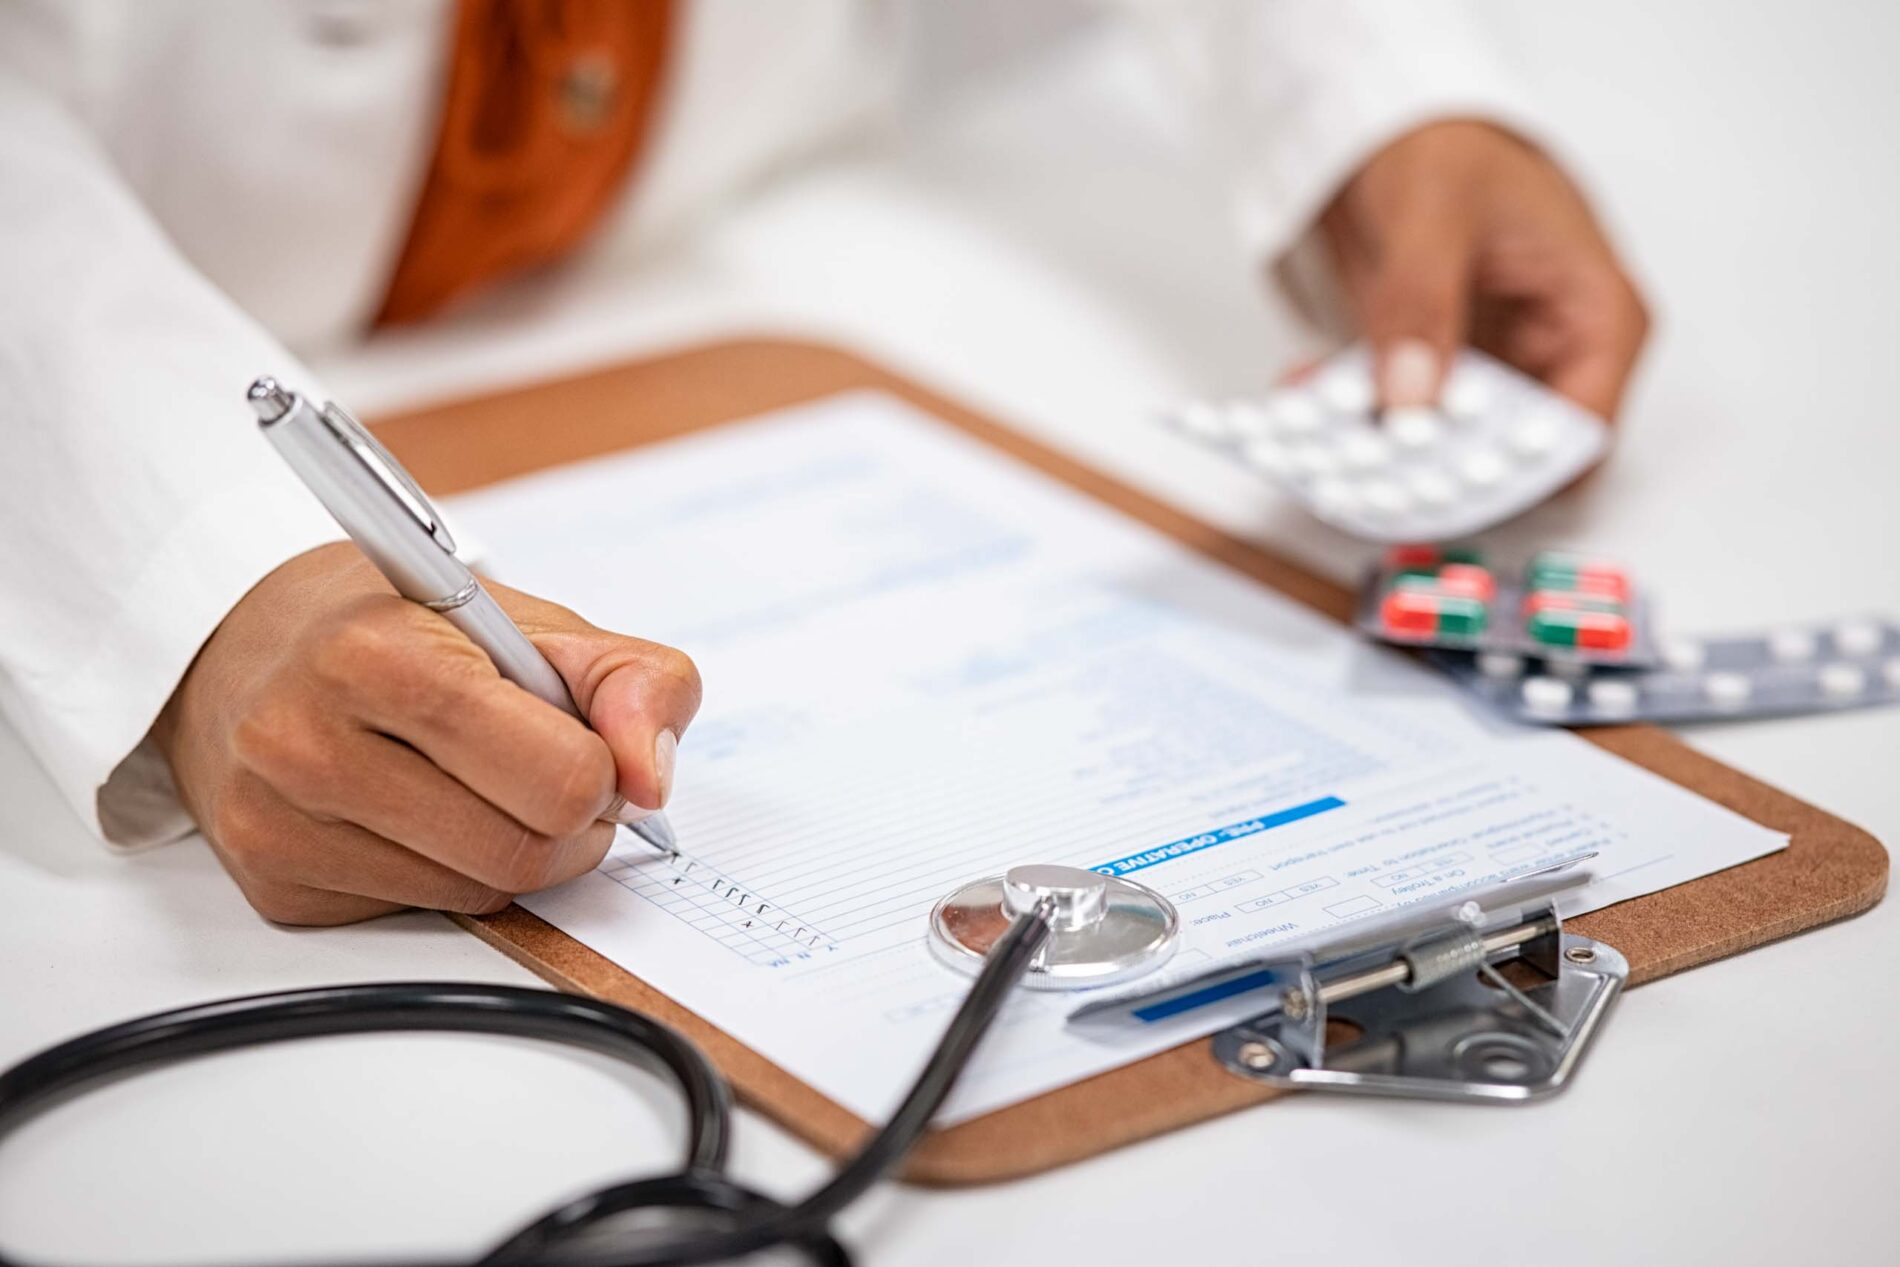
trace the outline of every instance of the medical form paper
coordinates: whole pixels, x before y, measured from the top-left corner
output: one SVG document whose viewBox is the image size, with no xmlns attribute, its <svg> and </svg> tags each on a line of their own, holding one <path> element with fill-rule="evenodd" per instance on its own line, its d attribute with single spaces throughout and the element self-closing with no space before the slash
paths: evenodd
<svg viewBox="0 0 1900 1267">
<path fill-rule="evenodd" d="M 682 743 L 671 815 L 683 854 L 670 862 L 628 839 L 592 874 L 521 903 L 867 1120 L 882 1120 L 915 1074 L 969 983 L 928 952 L 925 921 L 936 899 L 963 883 L 1029 861 L 1095 868 L 1152 886 L 1179 904 L 1185 940 L 1170 970 L 1197 970 L 1411 902 L 1592 851 L 1598 880 L 1572 904 L 1576 912 L 1657 890 L 1780 848 L 1786 839 L 1572 736 L 1504 724 L 1438 676 L 887 395 L 849 394 L 465 495 L 451 509 L 492 547 L 495 574 L 611 628 L 670 643 L 694 655 L 706 683 L 704 708 Z M 1066 1032 L 1063 1018 L 1088 996 L 1019 991 L 945 1108 L 944 1121 L 977 1115 L 1177 1044 L 1182 1034 L 1110 1048 Z"/>
</svg>

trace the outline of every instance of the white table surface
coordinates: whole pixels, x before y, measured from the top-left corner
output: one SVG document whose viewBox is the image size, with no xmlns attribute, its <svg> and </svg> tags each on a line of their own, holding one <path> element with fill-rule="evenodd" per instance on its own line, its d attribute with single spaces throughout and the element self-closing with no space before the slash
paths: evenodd
<svg viewBox="0 0 1900 1267">
<path fill-rule="evenodd" d="M 1625 997 L 1575 1087 L 1551 1104 L 1507 1110 L 1292 1098 L 1010 1186 L 950 1192 L 885 1187 L 843 1220 L 866 1263 L 962 1263 L 975 1243 L 995 1263 L 1312 1260 L 1446 1262 L 1893 1262 L 1899 1225 L 1888 1189 L 1900 1174 L 1900 1102 L 1882 1059 L 1900 1038 L 1892 905 L 1858 919 L 1640 989 Z M 1900 328 L 1892 295 L 1900 254 L 1900 168 L 1891 161 L 1900 19 L 1885 6 L 1618 4 L 1497 8 L 1500 36 L 1522 55 L 1575 152 L 1589 164 L 1658 304 L 1661 327 L 1614 462 L 1592 485 L 1511 528 L 1511 540 L 1577 540 L 1626 557 L 1662 592 L 1674 627 L 1721 629 L 1900 607 L 1893 488 L 1900 444 L 1888 393 Z M 1251 482 L 1149 427 L 1146 407 L 1181 395 L 1258 386 L 1293 347 L 1225 246 L 1215 184 L 1173 147 L 1166 106 L 1125 46 L 1092 40 L 1031 87 L 1002 90 L 905 152 L 840 155 L 626 277 L 569 279 L 428 332 L 323 359 L 329 386 L 366 412 L 730 331 L 800 331 L 848 342 L 1154 490 L 1344 576 L 1363 550 L 1300 519 Z M 0 1148 L 0 1249 L 34 1261 L 125 1263 L 476 1252 L 561 1195 L 664 1163 L 675 1124 L 647 1089 L 595 1061 L 498 1040 L 347 1039 L 201 1062 L 108 1090 L 39 1118 Z M 532 979 L 436 915 L 409 914 L 342 931 L 281 931 L 253 917 L 200 841 L 126 857 L 92 843 L 12 733 L 0 731 L 0 1064 L 95 1024 L 238 991 L 384 978 Z M 1900 831 L 1900 710 L 1695 729 L 1703 749 L 1893 839 Z M 738 1174 L 772 1191 L 797 1194 L 825 1173 L 819 1158 L 749 1113 L 739 1122 Z"/>
</svg>

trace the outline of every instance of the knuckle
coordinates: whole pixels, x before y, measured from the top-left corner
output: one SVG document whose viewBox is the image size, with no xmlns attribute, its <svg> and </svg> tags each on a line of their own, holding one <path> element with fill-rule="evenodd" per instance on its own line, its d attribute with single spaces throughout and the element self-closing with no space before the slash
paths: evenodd
<svg viewBox="0 0 1900 1267">
<path fill-rule="evenodd" d="M 1653 329 L 1654 323 L 1653 311 L 1644 297 L 1632 288 L 1629 293 L 1628 301 L 1633 329 L 1638 342 L 1645 341 Z"/>
<path fill-rule="evenodd" d="M 335 921 L 326 919 L 320 905 L 312 900 L 310 892 L 297 886 L 254 881 L 239 884 L 247 900 L 258 914 L 272 923 L 288 925 L 312 925 Z"/>
<path fill-rule="evenodd" d="M 278 816 L 262 791 L 241 782 L 220 798 L 208 823 L 203 825 L 219 846 L 246 872 L 254 872 L 268 865 Z"/>
<path fill-rule="evenodd" d="M 503 910 L 513 901 L 513 894 L 498 890 L 474 880 L 470 880 L 449 895 L 442 909 L 470 915 L 491 915 Z"/>
<path fill-rule="evenodd" d="M 293 803 L 318 814 L 335 809 L 339 794 L 345 785 L 342 752 L 322 728 L 304 721 L 295 723 L 263 717 L 245 731 L 242 722 L 236 740 L 240 747 L 240 759 L 249 769 Z"/>
<path fill-rule="evenodd" d="M 555 880 L 554 867 L 558 854 L 554 839 L 528 828 L 521 826 L 498 854 L 493 875 L 487 879 L 493 888 L 510 894 L 531 892 L 546 887 Z"/>
<path fill-rule="evenodd" d="M 592 871 L 601 864 L 612 846 L 616 830 L 612 823 L 596 822 L 580 838 L 580 847 L 572 874 L 576 876 Z"/>
<path fill-rule="evenodd" d="M 279 737 L 273 716 L 268 712 L 254 708 L 240 717 L 232 730 L 230 739 L 232 753 L 241 765 L 254 770 L 271 764 Z"/>
<path fill-rule="evenodd" d="M 333 689 L 349 690 L 369 684 L 379 692 L 408 676 L 410 663 L 419 648 L 429 644 L 418 638 L 414 627 L 426 613 L 416 606 L 387 594 L 372 594 L 344 603 L 315 634 L 306 659 L 317 678 Z"/>
<path fill-rule="evenodd" d="M 590 736 L 581 736 L 574 752 L 561 761 L 556 779 L 551 782 L 546 801 L 534 825 L 551 837 L 566 838 L 580 835 L 594 821 L 611 799 L 615 776 L 612 755 L 604 745 Z"/>
<path fill-rule="evenodd" d="M 671 647 L 657 646 L 649 659 L 650 672 L 673 688 L 696 707 L 702 692 L 702 680 L 696 664 L 688 654 Z"/>
<path fill-rule="evenodd" d="M 538 625 L 562 629 L 592 629 L 595 627 L 569 606 L 538 595 L 532 595 L 517 591 L 507 591 L 508 605 L 511 609 L 519 608 Z"/>
<path fill-rule="evenodd" d="M 232 733 L 233 753 L 244 766 L 268 777 L 291 774 L 319 760 L 313 738 L 315 729 L 297 709 L 274 700 L 256 703 L 239 719 Z"/>
<path fill-rule="evenodd" d="M 468 663 L 457 658 L 433 657 L 400 680 L 395 693 L 400 710 L 423 730 L 438 734 L 450 734 L 467 724 L 478 679 Z"/>
<path fill-rule="evenodd" d="M 354 684 L 389 655 L 395 645 L 387 619 L 371 604 L 358 602 L 346 605 L 316 637 L 309 659 L 312 668 L 320 678 L 334 685 Z"/>
</svg>

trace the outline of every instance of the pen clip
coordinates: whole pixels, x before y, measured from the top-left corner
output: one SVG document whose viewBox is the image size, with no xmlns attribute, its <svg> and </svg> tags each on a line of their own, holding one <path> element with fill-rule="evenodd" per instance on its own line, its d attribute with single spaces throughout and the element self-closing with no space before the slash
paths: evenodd
<svg viewBox="0 0 1900 1267">
<path fill-rule="evenodd" d="M 410 475 L 367 428 L 334 402 L 327 402 L 319 414 L 336 436 L 391 495 L 399 502 L 442 549 L 452 554 L 456 551 L 456 544 L 439 513 Z"/>
</svg>

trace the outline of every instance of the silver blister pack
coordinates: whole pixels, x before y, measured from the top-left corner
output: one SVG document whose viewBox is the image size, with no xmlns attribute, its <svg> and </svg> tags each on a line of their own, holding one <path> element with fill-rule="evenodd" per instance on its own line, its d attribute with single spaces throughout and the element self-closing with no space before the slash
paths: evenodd
<svg viewBox="0 0 1900 1267">
<path fill-rule="evenodd" d="M 1464 537 L 1522 512 L 1566 486 L 1601 456 L 1609 441 L 1604 421 L 1518 371 L 1472 348 L 1461 349 L 1452 360 L 1439 406 L 1380 409 L 1375 406 L 1371 350 L 1358 343 L 1334 355 L 1305 377 L 1260 398 L 1189 403 L 1162 415 L 1167 425 L 1274 483 L 1318 518 L 1357 537 L 1383 542 L 1434 542 Z"/>
<path fill-rule="evenodd" d="M 1697 638 L 1667 638 L 1660 643 L 1661 665 L 1647 669 L 1606 669 L 1497 652 L 1465 653 L 1436 650 L 1428 653 L 1432 661 L 1498 710 L 1525 722 L 1572 726 L 1651 722 L 1680 722 L 1822 712 L 1900 701 L 1900 628 L 1882 618 L 1855 617 L 1824 624 L 1790 626 L 1765 632 Z"/>
</svg>

